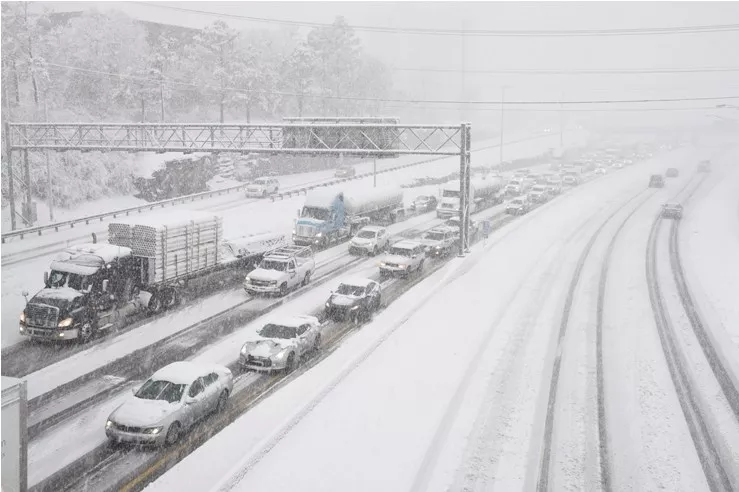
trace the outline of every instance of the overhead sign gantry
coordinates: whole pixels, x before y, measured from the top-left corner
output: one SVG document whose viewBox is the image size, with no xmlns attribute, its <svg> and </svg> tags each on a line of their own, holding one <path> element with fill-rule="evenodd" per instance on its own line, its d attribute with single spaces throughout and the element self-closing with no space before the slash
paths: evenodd
<svg viewBox="0 0 739 492">
<path fill-rule="evenodd" d="M 5 129 L 6 164 L 8 168 L 12 229 L 16 231 L 16 216 L 20 215 L 29 227 L 32 223 L 23 216 L 31 210 L 29 151 L 133 152 L 227 152 L 321 156 L 326 155 L 385 158 L 403 155 L 437 155 L 460 156 L 460 254 L 468 250 L 470 161 L 471 126 L 468 122 L 457 125 L 401 125 L 396 118 L 287 118 L 284 124 L 130 123 L 7 123 Z M 14 186 L 18 181 L 25 190 L 24 214 L 16 213 Z M 25 178 L 16 173 L 17 161 L 21 161 Z"/>
</svg>

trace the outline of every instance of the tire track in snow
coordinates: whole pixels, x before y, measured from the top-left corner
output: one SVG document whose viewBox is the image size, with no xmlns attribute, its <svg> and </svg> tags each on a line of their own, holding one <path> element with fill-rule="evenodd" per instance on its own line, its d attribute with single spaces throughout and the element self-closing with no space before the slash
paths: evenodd
<svg viewBox="0 0 739 492">
<path fill-rule="evenodd" d="M 547 492 L 549 488 L 550 470 L 554 429 L 554 419 L 556 411 L 559 380 L 564 351 L 564 342 L 567 331 L 572 306 L 575 299 L 575 292 L 578 286 L 585 263 L 594 244 L 602 231 L 617 213 L 639 197 L 644 195 L 645 191 L 641 191 L 625 202 L 605 219 L 593 234 L 583 250 L 579 258 L 568 289 L 557 338 L 557 344 L 550 382 L 546 416 L 544 422 L 544 437 L 543 448 L 537 476 L 536 491 L 541 492 Z M 650 193 L 646 198 L 636 206 L 637 210 L 651 195 Z"/>
</svg>

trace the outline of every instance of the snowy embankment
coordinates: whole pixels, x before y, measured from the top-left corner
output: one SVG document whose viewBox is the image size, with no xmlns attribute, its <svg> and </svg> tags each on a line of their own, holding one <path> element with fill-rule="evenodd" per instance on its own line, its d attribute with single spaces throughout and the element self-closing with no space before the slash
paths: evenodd
<svg viewBox="0 0 739 492">
<path fill-rule="evenodd" d="M 304 196 L 297 196 L 274 202 L 267 200 L 247 200 L 241 194 L 239 199 L 235 201 L 226 197 L 201 204 L 190 204 L 171 208 L 181 210 L 210 210 L 223 216 L 225 237 L 236 237 L 269 231 L 290 234 L 296 211 L 302 207 Z M 31 259 L 2 267 L 2 347 L 8 347 L 22 340 L 17 327 L 18 317 L 25 304 L 22 292 L 26 291 L 32 294 L 42 286 L 43 272 L 47 270 L 57 251 L 65 247 L 61 243 L 57 248 Z M 87 242 L 90 233 L 97 231 L 99 240 L 104 241 L 107 236 L 106 227 L 98 224 L 33 238 L 29 238 L 3 245 L 3 260 L 44 244 L 67 240 L 71 243 Z M 418 175 L 440 176 L 458 170 L 459 158 L 449 157 L 415 167 L 403 169 L 377 176 L 377 186 L 397 185 L 408 182 Z M 544 137 L 505 146 L 507 159 L 513 159 L 538 155 L 551 148 L 556 139 L 552 137 Z M 473 165 L 479 165 L 495 161 L 498 152 L 497 147 L 473 152 Z M 377 166 L 392 167 L 404 163 L 422 161 L 430 159 L 417 156 L 404 156 L 397 159 L 378 160 Z M 349 191 L 374 186 L 372 177 L 333 186 Z M 306 182 L 326 180 L 332 176 L 331 172 L 323 171 L 298 175 Z M 406 200 L 430 191 L 430 189 L 405 189 Z M 370 171 L 372 162 L 360 164 L 359 172 Z M 581 145 L 585 135 L 579 135 L 577 140 L 573 140 L 573 145 Z M 480 148 L 495 142 L 480 142 Z M 280 178 L 283 187 L 287 187 L 282 181 L 294 176 Z"/>
<path fill-rule="evenodd" d="M 548 317 L 537 317 L 543 304 L 547 312 L 556 314 L 566 274 L 547 280 L 548 269 L 538 263 L 560 265 L 563 272 L 571 271 L 577 255 L 565 253 L 582 247 L 587 233 L 582 231 L 574 245 L 564 239 L 588 222 L 591 231 L 596 221 L 626 199 L 644 189 L 650 173 L 663 169 L 666 161 L 656 160 L 627 168 L 582 187 L 499 230 L 464 259 L 455 259 L 405 294 L 327 358 L 239 418 L 146 489 L 151 491 L 232 489 L 237 490 L 443 490 L 452 481 L 490 378 L 509 355 L 507 342 L 533 321 L 533 336 L 521 339 L 538 341 L 535 347 L 525 351 L 527 363 L 540 361 L 519 401 L 511 401 L 510 410 L 528 415 L 514 428 L 522 434 L 494 435 L 492 441 L 503 438 L 516 445 L 520 452 L 506 455 L 507 490 L 524 489 L 530 472 L 529 453 L 541 440 L 534 422 L 542 407 L 543 355 L 556 324 Z M 541 281 L 558 287 L 541 290 Z"/>
<path fill-rule="evenodd" d="M 734 158 L 715 163 L 712 175 L 708 177 L 703 189 L 692 198 L 686 207 L 680 233 L 680 245 L 683 264 L 689 286 L 703 317 L 721 341 L 731 341 L 736 349 L 734 353 L 739 354 L 739 169 Z M 739 361 L 739 355 L 733 359 Z"/>
</svg>

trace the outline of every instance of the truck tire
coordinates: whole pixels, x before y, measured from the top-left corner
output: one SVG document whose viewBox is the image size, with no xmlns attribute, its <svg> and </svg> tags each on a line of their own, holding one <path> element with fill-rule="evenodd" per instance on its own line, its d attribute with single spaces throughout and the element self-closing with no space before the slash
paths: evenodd
<svg viewBox="0 0 739 492">
<path fill-rule="evenodd" d="M 153 292 L 149 301 L 147 308 L 148 313 L 151 315 L 157 314 L 162 311 L 163 304 L 162 301 L 162 294 L 159 292 Z"/>
<path fill-rule="evenodd" d="M 311 272 L 309 271 L 307 271 L 304 277 L 302 284 L 302 286 L 306 286 L 309 284 L 310 280 Z"/>
<path fill-rule="evenodd" d="M 279 296 L 282 297 L 284 297 L 287 293 L 288 288 L 286 282 L 283 282 L 280 286 L 279 292 Z"/>
<path fill-rule="evenodd" d="M 162 291 L 161 295 L 162 309 L 167 310 L 175 307 L 179 302 L 179 296 L 177 290 L 174 288 L 169 288 Z"/>
<path fill-rule="evenodd" d="M 80 326 L 78 330 L 77 340 L 79 344 L 83 345 L 89 342 L 93 337 L 95 333 L 95 325 L 93 321 L 89 320 L 85 320 Z"/>
</svg>

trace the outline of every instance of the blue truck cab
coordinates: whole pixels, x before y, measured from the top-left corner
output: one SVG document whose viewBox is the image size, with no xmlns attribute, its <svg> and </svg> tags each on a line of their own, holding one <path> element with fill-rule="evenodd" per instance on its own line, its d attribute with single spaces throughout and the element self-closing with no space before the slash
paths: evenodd
<svg viewBox="0 0 739 492">
<path fill-rule="evenodd" d="M 335 242 L 349 235 L 351 229 L 346 224 L 346 210 L 343 191 L 317 190 L 306 195 L 306 201 L 303 207 L 299 212 L 299 217 L 296 219 L 292 237 L 294 243 L 298 245 L 317 245 L 326 246 L 332 242 Z"/>
</svg>

